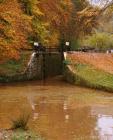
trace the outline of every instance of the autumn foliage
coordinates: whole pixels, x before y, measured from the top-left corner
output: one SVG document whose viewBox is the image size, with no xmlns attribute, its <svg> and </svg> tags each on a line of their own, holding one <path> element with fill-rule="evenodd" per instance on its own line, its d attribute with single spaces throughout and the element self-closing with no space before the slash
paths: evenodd
<svg viewBox="0 0 113 140">
<path fill-rule="evenodd" d="M 20 4 L 16 1 L 18 0 L 5 0 L 4 2 L 0 4 L 0 62 L 10 59 L 19 59 L 19 51 L 21 48 L 25 48 L 29 47 L 29 45 L 27 41 L 27 35 L 30 31 L 30 24 L 27 17 L 23 15 L 23 10 L 22 12 Z"/>
<path fill-rule="evenodd" d="M 21 48 L 30 48 L 34 41 L 38 41 L 40 42 L 45 46 L 60 46 L 60 41 L 62 40 L 66 40 L 71 41 L 87 34 L 91 33 L 93 27 L 97 26 L 97 21 L 96 19 L 99 14 L 100 10 L 91 6 L 88 2 L 89 1 L 79 0 L 27 0 L 1 0 L 0 3 L 0 63 L 6 61 L 10 59 L 19 59 L 19 55 L 21 50 Z"/>
</svg>

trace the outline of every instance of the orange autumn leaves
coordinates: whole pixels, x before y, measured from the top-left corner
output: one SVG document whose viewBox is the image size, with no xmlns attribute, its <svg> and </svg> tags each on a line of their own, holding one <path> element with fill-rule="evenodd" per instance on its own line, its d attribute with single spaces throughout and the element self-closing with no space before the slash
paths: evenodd
<svg viewBox="0 0 113 140">
<path fill-rule="evenodd" d="M 41 10 L 44 14 L 45 21 L 46 20 L 51 22 L 49 23 L 56 27 L 58 27 L 62 24 L 66 24 L 70 21 L 69 20 L 72 10 L 73 5 L 71 1 L 72 0 L 61 0 L 63 1 L 59 0 L 61 1 L 56 0 L 52 1 L 53 0 L 42 0 L 39 5 L 39 6 Z"/>
<path fill-rule="evenodd" d="M 47 30 L 49 31 L 48 41 L 50 46 L 55 46 L 59 45 L 59 40 L 63 37 L 60 35 L 64 33 L 66 36 L 66 31 L 71 18 L 71 14 L 73 9 L 73 4 L 71 0 L 53 0 L 55 1 L 51 0 L 41 0 L 38 5 L 38 6 L 40 10 L 43 14 L 42 19 L 44 22 L 48 24 Z"/>
<path fill-rule="evenodd" d="M 20 48 L 29 47 L 27 40 L 27 35 L 30 31 L 30 27 L 29 22 L 28 23 L 26 17 L 23 16 L 23 10 L 22 12 L 21 7 L 17 0 L 5 0 L 4 2 L 0 4 L 0 63 L 1 63 L 10 59 L 19 59 L 19 52 Z M 26 28 L 27 26 L 27 30 Z"/>
<path fill-rule="evenodd" d="M 60 37 L 60 30 L 65 30 L 66 27 L 69 21 L 70 15 L 72 8 L 72 4 L 71 0 L 59 0 L 61 1 L 55 0 L 40 0 L 42 1 L 37 0 L 37 2 L 32 2 L 31 0 L 27 0 L 31 3 L 33 3 L 31 11 L 35 11 L 34 14 L 34 15 L 27 15 L 25 12 L 25 10 L 22 4 L 23 4 L 21 0 L 5 0 L 1 3 L 0 4 L 0 63 L 8 60 L 9 59 L 19 59 L 19 53 L 21 48 L 26 48 L 30 47 L 29 43 L 28 42 L 28 38 L 29 36 L 34 34 L 34 30 L 32 26 L 32 19 L 33 19 L 36 13 L 36 11 L 39 8 L 42 14 L 40 18 L 40 14 L 38 18 L 40 19 L 42 25 L 46 26 L 47 25 L 48 36 L 47 39 L 49 40 L 49 44 L 52 45 L 58 45 L 58 41 Z M 35 29 L 37 30 L 39 29 L 39 32 L 37 33 L 40 33 L 40 29 L 44 29 L 42 28 L 44 27 Z M 42 35 L 44 34 L 42 33 L 41 33 Z"/>
<path fill-rule="evenodd" d="M 35 38 L 35 40 L 39 40 L 40 42 L 46 46 L 49 44 L 49 46 L 58 46 L 60 41 L 60 39 L 69 40 L 73 38 L 78 39 L 78 37 L 91 32 L 92 28 L 96 25 L 96 18 L 98 15 L 98 10 L 91 7 L 92 8 L 84 8 L 88 6 L 88 3 L 84 4 L 85 1 L 77 0 L 79 1 L 73 0 L 4 0 L 0 5 L 0 63 L 9 59 L 19 59 L 19 55 L 21 47 L 22 48 L 27 48 L 32 47 L 30 46 L 28 38 Z M 30 40 L 31 43 L 34 40 Z"/>
</svg>

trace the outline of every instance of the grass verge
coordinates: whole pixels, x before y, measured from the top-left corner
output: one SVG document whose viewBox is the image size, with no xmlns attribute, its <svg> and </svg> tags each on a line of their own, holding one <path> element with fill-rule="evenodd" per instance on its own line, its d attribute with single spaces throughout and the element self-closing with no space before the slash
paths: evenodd
<svg viewBox="0 0 113 140">
<path fill-rule="evenodd" d="M 40 136 L 39 136 L 32 132 L 28 131 L 24 132 L 26 131 L 18 131 L 14 133 L 13 133 L 11 137 L 11 140 L 45 140 Z"/>
<path fill-rule="evenodd" d="M 21 81 L 26 80 L 26 76 L 25 76 L 24 72 L 27 66 L 28 62 L 30 58 L 31 52 L 27 51 L 29 52 L 26 51 L 25 52 L 21 52 L 21 56 L 19 60 L 10 60 L 4 63 L 0 64 L 0 82 L 8 82 Z"/>
<path fill-rule="evenodd" d="M 74 70 L 74 73 L 72 72 L 67 68 L 66 67 L 66 71 L 65 76 L 67 80 L 68 81 L 77 85 L 79 85 L 86 86 L 91 88 L 100 89 L 106 91 L 113 92 L 113 75 L 109 73 L 99 70 L 96 69 L 91 66 L 84 64 L 79 64 L 81 63 L 74 65 L 72 66 Z"/>
<path fill-rule="evenodd" d="M 0 138 L 3 140 L 46 140 L 44 138 L 39 135 L 38 135 L 35 133 L 29 130 L 28 131 L 24 131 L 20 129 L 13 131 L 10 130 L 10 131 L 3 130 L 1 133 L 1 137 Z"/>
<path fill-rule="evenodd" d="M 22 51 L 21 56 L 19 60 L 10 60 L 2 64 L 0 64 L 0 75 L 4 75 L 9 76 L 15 75 L 19 73 L 22 73 L 27 65 L 29 59 L 31 54 L 31 52 L 23 52 Z"/>
</svg>

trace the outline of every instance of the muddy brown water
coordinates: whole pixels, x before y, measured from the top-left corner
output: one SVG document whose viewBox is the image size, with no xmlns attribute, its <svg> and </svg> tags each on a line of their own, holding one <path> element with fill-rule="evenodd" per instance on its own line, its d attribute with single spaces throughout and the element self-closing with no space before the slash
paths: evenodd
<svg viewBox="0 0 113 140">
<path fill-rule="evenodd" d="M 113 140 L 113 94 L 105 92 L 74 86 L 64 82 L 64 81 L 57 79 L 53 79 L 51 80 L 47 80 L 45 83 L 37 81 L 29 82 L 25 82 L 21 83 L 0 85 L 0 129 L 10 128 L 12 124 L 12 120 L 16 120 L 20 116 L 24 114 L 30 114 L 30 119 L 28 125 L 30 129 L 43 136 L 47 140 Z"/>
</svg>

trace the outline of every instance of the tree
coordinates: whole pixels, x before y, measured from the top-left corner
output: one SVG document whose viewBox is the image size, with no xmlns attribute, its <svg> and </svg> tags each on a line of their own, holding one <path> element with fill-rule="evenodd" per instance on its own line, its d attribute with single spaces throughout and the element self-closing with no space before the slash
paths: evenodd
<svg viewBox="0 0 113 140">
<path fill-rule="evenodd" d="M 70 41 L 71 42 L 75 42 L 80 38 L 84 36 L 92 33 L 92 29 L 98 26 L 98 18 L 102 15 L 104 11 L 110 7 L 113 3 L 112 1 L 104 0 L 104 7 L 94 7 L 94 5 L 91 5 L 91 1 L 85 0 L 30 0 L 14 0 L 10 1 L 4 0 L 1 1 L 0 2 L 0 55 L 0 60 L 4 59 L 8 59 L 13 58 L 18 59 L 19 57 L 19 53 L 21 48 L 26 48 L 31 47 L 29 43 L 33 43 L 33 41 L 38 41 L 44 45 L 45 46 L 59 46 L 60 42 Z M 102 0 L 100 0 L 100 3 L 102 3 Z"/>
<path fill-rule="evenodd" d="M 94 0 L 89 0 L 90 4 L 86 4 L 84 9 L 80 11 L 78 11 L 77 16 L 78 17 L 77 20 L 78 25 L 76 26 L 80 27 L 79 30 L 83 36 L 91 33 L 93 28 L 99 27 L 98 26 L 99 24 L 99 20 L 100 18 L 103 14 L 108 8 L 112 7 L 113 3 L 113 0 L 112 1 L 110 0 L 98 0 L 98 2 L 95 8 L 94 4 Z"/>
<path fill-rule="evenodd" d="M 113 36 L 110 34 L 103 32 L 99 32 L 97 31 L 91 35 L 86 37 L 87 38 L 83 40 L 85 41 L 81 42 L 86 46 L 88 46 L 98 49 L 96 50 L 105 51 L 108 49 L 109 49 L 113 47 Z"/>
<path fill-rule="evenodd" d="M 22 12 L 21 7 L 17 0 L 7 1 L 5 0 L 0 3 L 0 62 L 5 61 L 9 59 L 19 59 L 19 55 L 21 47 L 22 48 L 26 48 L 30 47 L 27 41 L 27 34 L 29 34 L 31 32 L 30 21 L 28 17 L 23 15 L 23 10 Z M 15 11 L 14 9 L 15 6 Z"/>
</svg>

